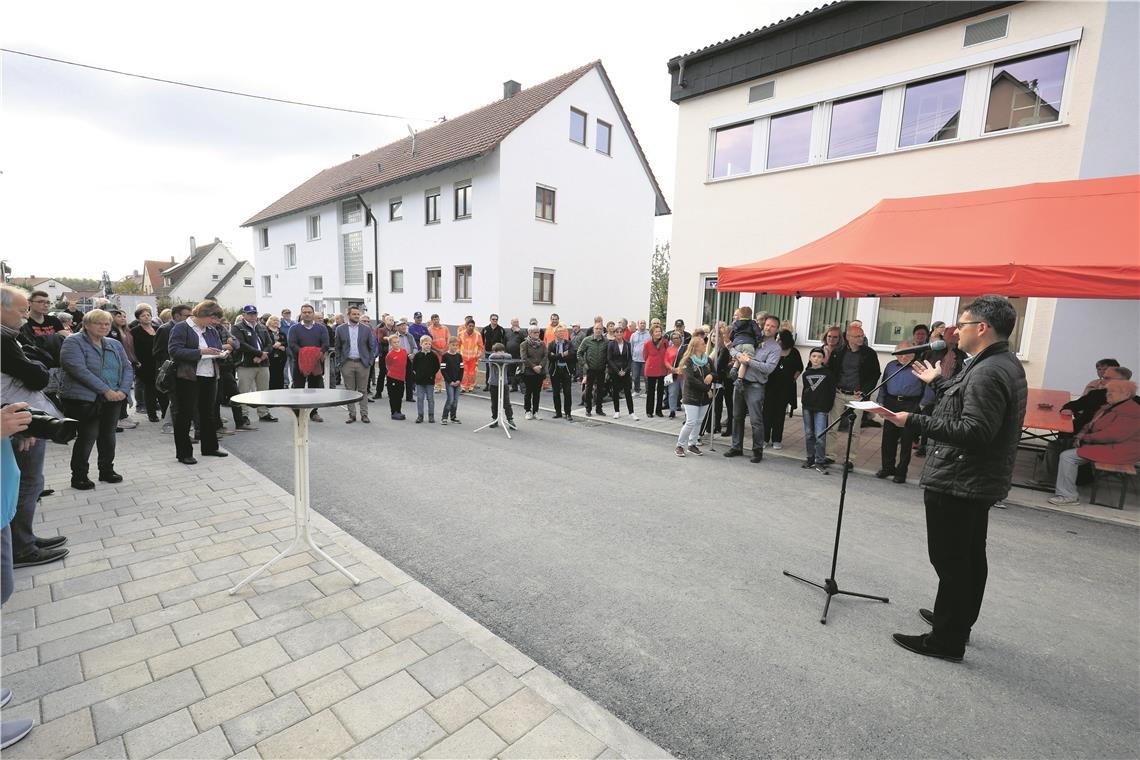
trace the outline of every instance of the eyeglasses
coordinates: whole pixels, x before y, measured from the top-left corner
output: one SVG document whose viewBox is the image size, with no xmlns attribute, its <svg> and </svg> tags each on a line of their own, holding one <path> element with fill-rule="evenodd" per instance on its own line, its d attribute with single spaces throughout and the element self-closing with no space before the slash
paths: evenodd
<svg viewBox="0 0 1140 760">
<path fill-rule="evenodd" d="M 971 325 L 975 325 L 985 323 L 982 321 L 968 321 L 964 322 L 956 322 L 955 327 L 960 331 L 964 326 Z"/>
<path fill-rule="evenodd" d="M 45 299 L 33 299 L 28 302 L 31 304 L 45 304 L 49 303 L 49 301 Z"/>
</svg>

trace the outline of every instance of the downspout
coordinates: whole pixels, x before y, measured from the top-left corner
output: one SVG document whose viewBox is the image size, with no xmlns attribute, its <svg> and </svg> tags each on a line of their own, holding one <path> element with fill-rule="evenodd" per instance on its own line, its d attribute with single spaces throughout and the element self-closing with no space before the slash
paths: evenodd
<svg viewBox="0 0 1140 760">
<path fill-rule="evenodd" d="M 370 206 L 366 203 L 361 194 L 355 194 L 357 198 L 366 212 L 366 224 L 370 224 L 373 228 L 374 246 L 374 263 L 373 272 L 374 304 L 375 308 L 374 319 L 379 319 L 380 313 L 380 307 L 379 294 L 380 290 L 379 281 L 378 252 L 378 221 L 374 215 Z"/>
</svg>

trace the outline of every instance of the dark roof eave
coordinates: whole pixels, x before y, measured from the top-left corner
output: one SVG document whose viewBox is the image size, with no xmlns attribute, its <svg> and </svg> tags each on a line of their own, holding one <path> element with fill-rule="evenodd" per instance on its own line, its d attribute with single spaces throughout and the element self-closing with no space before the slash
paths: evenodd
<svg viewBox="0 0 1140 760">
<path fill-rule="evenodd" d="M 338 203 L 372 191 L 421 177 L 435 172 L 444 170 L 465 162 L 483 159 L 492 153 L 498 148 L 497 144 L 489 150 L 436 165 L 376 184 L 357 189 L 340 196 L 324 200 L 281 213 L 263 217 L 253 217 L 239 226 L 243 228 L 283 218 L 314 209 L 325 205 Z"/>
</svg>

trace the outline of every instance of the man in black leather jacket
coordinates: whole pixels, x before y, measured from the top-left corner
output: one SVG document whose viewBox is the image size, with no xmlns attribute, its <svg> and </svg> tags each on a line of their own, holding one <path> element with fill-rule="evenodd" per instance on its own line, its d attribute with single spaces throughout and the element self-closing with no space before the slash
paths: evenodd
<svg viewBox="0 0 1140 760">
<path fill-rule="evenodd" d="M 921 480 L 924 490 L 929 558 L 940 580 L 933 611 L 920 608 L 919 615 L 934 628 L 932 633 L 917 635 L 894 634 L 895 643 L 915 653 L 961 662 L 971 629 L 978 617 L 987 579 L 986 538 L 989 508 L 1008 494 L 1026 407 L 1027 385 L 1024 370 L 1007 342 L 1017 320 L 1013 306 L 1002 296 L 986 295 L 964 307 L 958 320 L 959 346 L 969 357 L 963 370 L 952 378 L 943 378 L 940 366 L 924 362 L 913 371 L 936 390 L 939 399 L 931 416 L 898 412 L 885 419 L 929 436 L 931 443 Z"/>
</svg>

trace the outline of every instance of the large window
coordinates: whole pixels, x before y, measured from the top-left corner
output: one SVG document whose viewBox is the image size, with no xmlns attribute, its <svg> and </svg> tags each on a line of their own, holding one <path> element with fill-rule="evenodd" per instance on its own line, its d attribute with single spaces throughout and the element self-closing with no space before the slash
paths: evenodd
<svg viewBox="0 0 1140 760">
<path fill-rule="evenodd" d="M 441 279 L 442 281 L 441 269 L 437 268 L 430 268 L 426 270 L 427 277 L 426 300 L 431 301 L 441 301 Z"/>
<path fill-rule="evenodd" d="M 554 271 L 546 269 L 534 269 L 532 281 L 532 302 L 536 304 L 553 304 Z"/>
<path fill-rule="evenodd" d="M 611 154 L 611 141 L 612 129 L 611 125 L 599 119 L 596 123 L 596 150 L 607 155 Z"/>
<path fill-rule="evenodd" d="M 361 231 L 342 234 L 343 261 L 344 265 L 344 282 L 347 285 L 363 283 L 363 236 Z"/>
<path fill-rule="evenodd" d="M 914 327 L 919 324 L 930 325 L 934 299 L 930 297 L 881 297 L 879 301 L 875 332 L 867 336 L 869 340 L 873 339 L 875 344 L 894 346 L 902 341 L 911 341 Z"/>
<path fill-rule="evenodd" d="M 807 163 L 809 159 L 813 108 L 803 110 L 774 117 L 770 120 L 770 126 L 767 168 L 772 169 Z"/>
<path fill-rule="evenodd" d="M 858 298 L 842 298 L 838 299 L 815 297 L 812 301 L 808 335 L 802 337 L 801 342 L 814 344 L 822 342 L 824 333 L 832 325 L 838 325 L 842 331 L 849 322 L 856 318 L 858 307 Z"/>
<path fill-rule="evenodd" d="M 828 149 L 828 158 L 836 158 L 875 152 L 877 147 L 880 117 L 882 106 L 882 92 L 869 94 L 834 103 L 832 107 L 831 125 Z"/>
<path fill-rule="evenodd" d="M 463 182 L 457 183 L 454 191 L 455 195 L 454 201 L 455 215 L 455 219 L 463 219 L 471 217 L 471 209 L 472 191 L 470 179 Z"/>
<path fill-rule="evenodd" d="M 439 222 L 439 203 L 440 191 L 438 187 L 425 192 L 425 224 L 434 224 Z"/>
<path fill-rule="evenodd" d="M 586 135 L 587 113 L 574 108 L 570 108 L 569 136 L 571 140 L 582 145 L 586 145 Z"/>
<path fill-rule="evenodd" d="M 1009 339 L 1010 349 L 1019 354 L 1022 350 L 1022 337 L 1025 331 L 1024 327 L 1027 313 L 1028 299 L 1024 298 L 1009 298 L 1010 302 L 1014 307 L 1017 317 L 1015 328 Z M 959 302 L 956 317 L 960 316 L 962 310 L 979 296 L 961 296 Z"/>
<path fill-rule="evenodd" d="M 297 266 L 296 246 L 293 244 L 289 244 L 284 247 L 284 265 L 286 269 L 291 269 Z"/>
<path fill-rule="evenodd" d="M 900 147 L 930 143 L 957 138 L 965 78 L 965 73 L 958 73 L 947 77 L 907 85 L 905 92 L 899 143 Z"/>
<path fill-rule="evenodd" d="M 536 201 L 535 214 L 536 218 L 552 222 L 555 222 L 555 200 L 556 192 L 554 189 L 541 186 L 536 186 Z"/>
<path fill-rule="evenodd" d="M 401 268 L 394 270 L 390 270 L 390 292 L 395 293 L 404 293 L 404 272 Z"/>
<path fill-rule="evenodd" d="M 1058 121 L 1060 115 L 1061 99 L 1069 53 L 1068 48 L 993 65 L 985 128 L 986 133 Z"/>
<path fill-rule="evenodd" d="M 470 301 L 472 289 L 472 267 L 469 265 L 455 267 L 455 301 Z"/>
<path fill-rule="evenodd" d="M 762 312 L 778 316 L 781 321 L 794 321 L 795 297 L 788 295 L 756 294 L 754 301 L 753 311 L 754 317 Z"/>
<path fill-rule="evenodd" d="M 341 224 L 352 224 L 361 222 L 363 217 L 361 204 L 356 198 L 342 202 L 341 209 Z"/>
<path fill-rule="evenodd" d="M 310 215 L 307 220 L 307 240 L 315 240 L 320 238 L 321 234 L 321 230 L 320 226 L 321 218 L 319 214 L 317 215 Z"/>
<path fill-rule="evenodd" d="M 753 122 L 744 124 L 715 131 L 713 174 L 714 178 L 731 176 L 749 172 L 751 168 Z"/>
</svg>

